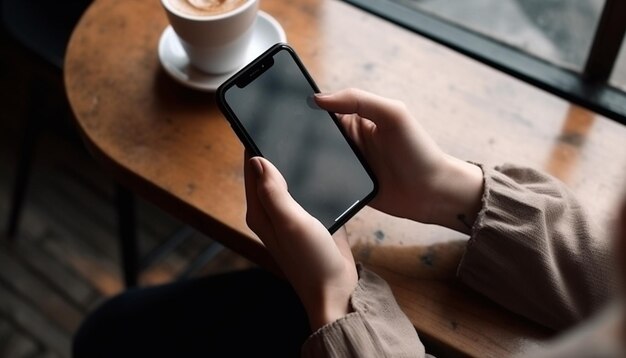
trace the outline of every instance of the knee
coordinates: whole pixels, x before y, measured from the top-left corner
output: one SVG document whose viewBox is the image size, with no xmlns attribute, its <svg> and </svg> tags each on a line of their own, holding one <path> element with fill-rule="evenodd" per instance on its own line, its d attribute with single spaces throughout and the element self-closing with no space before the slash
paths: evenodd
<svg viewBox="0 0 626 358">
<path fill-rule="evenodd" d="M 123 335 L 122 331 L 125 312 L 127 312 L 126 303 L 127 299 L 125 294 L 121 294 L 104 302 L 87 316 L 83 321 L 73 338 L 72 349 L 73 357 L 99 357 L 110 356 L 106 353 L 112 347 L 116 346 L 114 343 L 116 339 Z"/>
</svg>

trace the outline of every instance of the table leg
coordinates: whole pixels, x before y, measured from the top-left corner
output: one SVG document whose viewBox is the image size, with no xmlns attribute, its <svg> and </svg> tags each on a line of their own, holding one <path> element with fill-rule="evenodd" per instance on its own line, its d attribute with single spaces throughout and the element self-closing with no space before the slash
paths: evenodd
<svg viewBox="0 0 626 358">
<path fill-rule="evenodd" d="M 29 94 L 32 99 L 29 103 L 29 107 L 23 131 L 23 135 L 20 142 L 19 152 L 14 179 L 14 185 L 11 199 L 7 231 L 8 238 L 11 240 L 15 239 L 19 225 L 23 205 L 29 180 L 34 153 L 41 130 L 43 114 L 41 108 L 45 92 L 44 85 L 32 86 Z"/>
<path fill-rule="evenodd" d="M 137 238 L 135 204 L 133 194 L 120 184 L 116 184 L 116 206 L 118 218 L 118 234 L 120 242 L 122 265 L 124 280 L 127 288 L 133 287 L 137 285 L 139 269 L 138 243 Z"/>
</svg>

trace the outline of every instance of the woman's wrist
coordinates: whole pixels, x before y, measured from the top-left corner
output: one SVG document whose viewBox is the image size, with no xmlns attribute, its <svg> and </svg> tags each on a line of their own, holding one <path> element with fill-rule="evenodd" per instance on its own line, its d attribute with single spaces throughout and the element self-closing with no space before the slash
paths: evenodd
<svg viewBox="0 0 626 358">
<path fill-rule="evenodd" d="M 443 226 L 469 235 L 474 222 L 481 208 L 481 203 L 484 187 L 482 169 L 476 165 L 466 162 L 451 156 L 446 155 L 441 168 L 433 178 L 430 188 L 431 193 L 429 202 L 421 203 L 426 206 L 424 209 L 426 222 Z"/>
<path fill-rule="evenodd" d="M 320 328 L 341 318 L 345 317 L 348 313 L 352 312 L 351 306 L 348 299 L 346 303 L 330 305 L 323 307 L 316 307 L 315 309 L 309 310 L 307 308 L 307 314 L 309 318 L 309 323 L 312 330 L 314 332 Z"/>
<path fill-rule="evenodd" d="M 329 289 L 316 297 L 309 296 L 307 301 L 303 300 L 302 301 L 308 316 L 311 329 L 314 331 L 345 316 L 353 310 L 351 306 L 350 299 L 355 287 L 349 287 L 337 287 L 333 289 Z"/>
</svg>

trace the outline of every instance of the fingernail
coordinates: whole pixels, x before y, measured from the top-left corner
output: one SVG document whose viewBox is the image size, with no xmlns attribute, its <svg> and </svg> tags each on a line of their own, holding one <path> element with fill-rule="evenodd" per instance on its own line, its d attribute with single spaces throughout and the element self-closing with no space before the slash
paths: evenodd
<svg viewBox="0 0 626 358">
<path fill-rule="evenodd" d="M 257 178 L 261 178 L 263 175 L 263 167 L 261 162 L 259 158 L 255 157 L 250 159 L 250 163 L 255 174 Z"/>
<path fill-rule="evenodd" d="M 321 99 L 325 98 L 330 97 L 330 94 L 328 93 L 316 93 L 313 95 L 317 98 Z"/>
</svg>

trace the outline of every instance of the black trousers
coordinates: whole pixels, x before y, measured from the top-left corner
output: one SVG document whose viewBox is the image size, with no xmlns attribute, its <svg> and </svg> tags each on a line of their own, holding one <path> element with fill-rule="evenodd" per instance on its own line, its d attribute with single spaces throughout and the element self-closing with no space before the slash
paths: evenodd
<svg viewBox="0 0 626 358">
<path fill-rule="evenodd" d="M 255 269 L 184 281 L 156 287 L 131 289 L 107 301 L 86 318 L 74 338 L 73 353 L 75 357 L 295 357 L 300 356 L 300 348 L 310 333 L 307 316 L 296 294 L 288 283 L 263 270 Z"/>
</svg>

